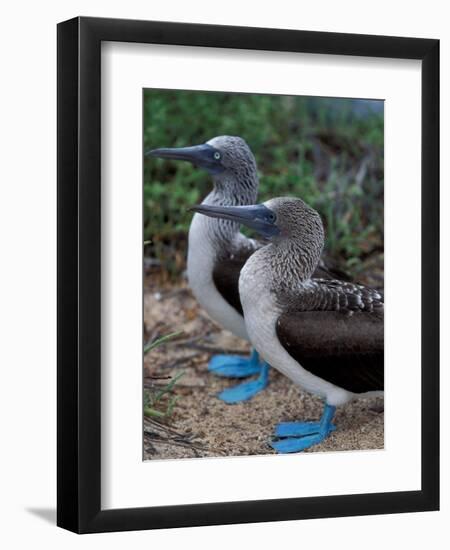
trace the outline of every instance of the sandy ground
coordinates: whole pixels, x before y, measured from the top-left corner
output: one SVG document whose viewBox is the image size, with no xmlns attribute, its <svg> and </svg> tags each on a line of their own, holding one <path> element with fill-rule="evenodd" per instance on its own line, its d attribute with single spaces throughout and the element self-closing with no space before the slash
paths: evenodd
<svg viewBox="0 0 450 550">
<path fill-rule="evenodd" d="M 317 398 L 309 395 L 272 368 L 269 387 L 249 401 L 234 405 L 226 405 L 215 396 L 222 389 L 240 382 L 216 377 L 207 372 L 207 362 L 213 353 L 248 352 L 248 345 L 213 323 L 199 307 L 184 282 L 178 286 L 164 285 L 147 276 L 145 283 L 144 302 L 145 341 L 152 341 L 157 337 L 179 330 L 184 331 L 178 337 L 144 355 L 144 389 L 154 393 L 180 372 L 184 373 L 175 386 L 173 392 L 178 397 L 172 413 L 168 418 L 144 418 L 144 460 L 157 459 L 274 454 L 268 443 L 272 437 L 274 426 L 281 421 L 319 419 L 324 404 Z M 384 418 L 382 397 L 355 401 L 339 408 L 335 418 L 337 429 L 322 443 L 305 452 L 313 452 L 381 449 L 384 445 Z M 165 411 L 164 399 L 156 406 Z"/>
</svg>

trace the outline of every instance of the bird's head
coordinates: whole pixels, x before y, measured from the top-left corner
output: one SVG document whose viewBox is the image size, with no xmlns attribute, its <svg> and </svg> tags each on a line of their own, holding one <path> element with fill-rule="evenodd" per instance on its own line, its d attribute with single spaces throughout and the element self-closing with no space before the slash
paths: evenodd
<svg viewBox="0 0 450 550">
<path fill-rule="evenodd" d="M 256 162 L 253 154 L 250 148 L 242 137 L 225 135 L 213 138 L 205 144 L 214 150 L 214 158 L 217 159 L 220 169 L 220 173 L 227 173 L 239 177 L 256 177 Z"/>
<path fill-rule="evenodd" d="M 145 153 L 146 156 L 169 159 L 187 161 L 198 167 L 206 170 L 217 179 L 224 179 L 232 177 L 251 180 L 252 185 L 254 183 L 258 184 L 255 159 L 248 145 L 242 138 L 235 136 L 217 136 L 203 144 L 186 147 L 176 148 L 162 148 L 150 150 Z"/>
<path fill-rule="evenodd" d="M 208 216 L 226 219 L 234 221 L 253 229 L 266 238 L 276 243 L 290 242 L 306 250 L 318 250 L 320 255 L 324 242 L 324 229 L 320 214 L 299 198 L 282 197 L 272 199 L 261 204 L 244 206 L 227 206 L 201 205 L 193 206 L 192 210 Z"/>
<path fill-rule="evenodd" d="M 268 200 L 263 205 L 274 214 L 275 218 L 274 224 L 278 227 L 279 233 L 281 239 L 292 239 L 301 242 L 307 242 L 314 240 L 323 247 L 324 235 L 324 229 L 322 220 L 318 212 L 301 199 L 292 197 L 280 197 Z"/>
</svg>

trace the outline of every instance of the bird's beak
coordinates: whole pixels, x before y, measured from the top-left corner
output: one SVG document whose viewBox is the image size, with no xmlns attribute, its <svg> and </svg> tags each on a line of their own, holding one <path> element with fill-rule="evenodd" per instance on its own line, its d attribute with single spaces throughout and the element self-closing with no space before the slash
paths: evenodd
<svg viewBox="0 0 450 550">
<path fill-rule="evenodd" d="M 205 169 L 213 173 L 217 173 L 223 170 L 223 168 L 220 162 L 214 158 L 214 154 L 216 151 L 213 147 L 207 144 L 202 144 L 194 146 L 178 148 L 162 148 L 146 151 L 144 156 L 186 161 L 190 162 L 194 165 Z"/>
<path fill-rule="evenodd" d="M 201 204 L 191 207 L 190 210 L 210 217 L 226 219 L 239 223 L 253 229 L 268 239 L 281 233 L 276 224 L 276 217 L 275 213 L 263 204 L 258 205 L 240 206 L 217 206 Z"/>
</svg>

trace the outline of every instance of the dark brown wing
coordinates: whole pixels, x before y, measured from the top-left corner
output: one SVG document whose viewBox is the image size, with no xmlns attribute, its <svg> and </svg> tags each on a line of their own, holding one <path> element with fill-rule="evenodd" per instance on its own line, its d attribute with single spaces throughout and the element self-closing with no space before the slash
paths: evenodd
<svg viewBox="0 0 450 550">
<path fill-rule="evenodd" d="M 233 255 L 216 261 L 213 271 L 213 281 L 218 291 L 225 300 L 238 312 L 243 316 L 243 311 L 239 295 L 239 278 L 241 270 L 247 260 L 254 251 L 249 249 L 244 249 Z"/>
<path fill-rule="evenodd" d="M 312 311 L 288 313 L 281 315 L 277 322 L 276 331 L 281 344 L 300 365 L 313 374 L 342 388 L 355 393 L 363 393 L 369 391 L 379 391 L 384 389 L 384 335 L 383 310 L 371 312 L 355 312 L 351 315 L 333 311 Z"/>
</svg>

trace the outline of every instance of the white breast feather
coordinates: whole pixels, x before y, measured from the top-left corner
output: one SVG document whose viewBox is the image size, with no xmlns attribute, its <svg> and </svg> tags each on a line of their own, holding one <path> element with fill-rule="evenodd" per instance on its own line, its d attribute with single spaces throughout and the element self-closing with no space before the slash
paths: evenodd
<svg viewBox="0 0 450 550">
<path fill-rule="evenodd" d="M 209 224 L 217 222 L 199 214 L 195 214 L 190 226 L 187 265 L 187 269 L 189 284 L 197 300 L 212 319 L 238 337 L 248 340 L 248 337 L 243 317 L 222 297 L 215 287 L 212 276 L 216 251 L 215 251 L 209 236 L 211 234 Z"/>
</svg>

